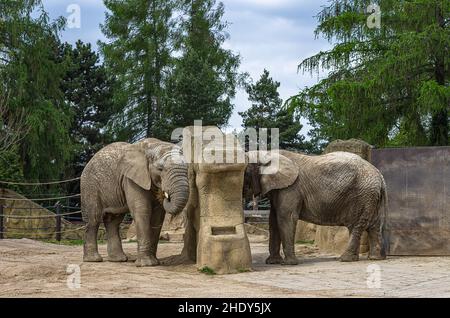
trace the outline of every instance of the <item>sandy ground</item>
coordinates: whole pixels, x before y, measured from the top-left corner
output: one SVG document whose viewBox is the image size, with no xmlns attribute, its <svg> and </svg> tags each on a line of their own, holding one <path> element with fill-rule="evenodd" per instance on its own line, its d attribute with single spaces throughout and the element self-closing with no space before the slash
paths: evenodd
<svg viewBox="0 0 450 318">
<path fill-rule="evenodd" d="M 373 262 L 365 259 L 352 263 L 339 263 L 334 255 L 320 255 L 315 247 L 307 245 L 297 245 L 296 252 L 302 263 L 296 266 L 267 265 L 263 262 L 267 256 L 267 242 L 252 242 L 254 271 L 230 275 L 215 275 L 211 276 L 199 273 L 194 265 L 162 266 L 147 268 L 136 268 L 133 262 L 121 263 L 81 263 L 82 247 L 50 244 L 26 239 L 16 240 L 0 240 L 0 297 L 361 297 L 450 297 L 450 257 L 390 257 L 384 261 Z M 66 281 L 72 277 L 66 272 L 68 264 L 80 265 L 81 288 L 77 289 L 69 289 Z M 182 244 L 175 243 L 162 243 L 159 248 L 159 258 L 177 254 L 181 251 Z M 136 255 L 136 243 L 125 243 L 124 248 L 129 255 Z M 100 245 L 100 253 L 106 257 L 106 245 Z"/>
</svg>

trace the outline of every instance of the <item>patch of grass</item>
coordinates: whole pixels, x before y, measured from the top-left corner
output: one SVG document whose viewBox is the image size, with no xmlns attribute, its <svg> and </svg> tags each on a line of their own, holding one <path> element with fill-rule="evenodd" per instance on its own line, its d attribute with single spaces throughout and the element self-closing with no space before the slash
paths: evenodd
<svg viewBox="0 0 450 318">
<path fill-rule="evenodd" d="M 211 268 L 207 266 L 202 267 L 204 268 L 199 269 L 199 272 L 203 273 L 207 275 L 216 275 L 216 272 Z"/>
<path fill-rule="evenodd" d="M 295 242 L 297 243 L 295 244 L 305 244 L 310 245 L 314 244 L 315 241 L 313 240 L 300 240 Z"/>
<path fill-rule="evenodd" d="M 54 239 L 50 239 L 52 240 L 42 240 L 43 242 L 48 243 L 61 245 L 76 246 L 83 245 L 84 241 L 85 240 L 64 240 L 58 241 Z M 97 240 L 98 244 L 103 244 L 107 242 L 104 240 Z"/>
<path fill-rule="evenodd" d="M 170 241 L 164 240 L 159 240 L 158 244 L 170 243 Z M 136 243 L 139 241 L 135 240 L 127 240 L 126 243 Z"/>
<path fill-rule="evenodd" d="M 236 270 L 240 273 L 250 272 L 251 270 L 247 268 L 239 268 Z"/>
</svg>

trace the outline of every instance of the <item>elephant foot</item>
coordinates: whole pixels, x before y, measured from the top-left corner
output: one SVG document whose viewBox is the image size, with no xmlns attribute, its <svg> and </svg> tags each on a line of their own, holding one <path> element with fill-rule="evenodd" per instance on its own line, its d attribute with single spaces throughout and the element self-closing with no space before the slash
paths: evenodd
<svg viewBox="0 0 450 318">
<path fill-rule="evenodd" d="M 345 253 L 341 255 L 340 260 L 342 262 L 352 262 L 360 260 L 359 259 L 359 255 L 357 254 L 346 253 L 348 252 Z"/>
<path fill-rule="evenodd" d="M 118 254 L 113 254 L 108 256 L 108 261 L 111 262 L 126 262 L 128 261 L 128 257 L 123 253 L 116 253 Z"/>
<path fill-rule="evenodd" d="M 138 257 L 135 263 L 137 267 L 141 267 L 156 266 L 160 264 L 158 259 L 156 257 L 152 256 L 146 256 L 142 257 Z"/>
<path fill-rule="evenodd" d="M 83 262 L 102 262 L 103 260 L 103 259 L 98 253 L 94 253 L 92 254 L 88 254 L 83 256 Z"/>
<path fill-rule="evenodd" d="M 183 265 L 190 264 L 194 264 L 197 262 L 196 261 L 189 258 L 187 254 L 182 254 L 166 257 L 160 260 L 160 264 L 163 265 L 167 265 L 165 266 L 172 265 L 170 266 L 185 264 Z"/>
<path fill-rule="evenodd" d="M 270 256 L 266 259 L 265 263 L 268 264 L 281 264 L 283 260 L 281 256 Z"/>
<path fill-rule="evenodd" d="M 370 254 L 369 252 L 368 259 L 371 260 L 384 260 L 386 259 L 386 255 L 382 255 L 381 253 L 374 254 Z"/>
<path fill-rule="evenodd" d="M 281 261 L 281 265 L 297 265 L 299 263 L 297 258 L 295 257 L 288 257 L 286 258 Z"/>
</svg>

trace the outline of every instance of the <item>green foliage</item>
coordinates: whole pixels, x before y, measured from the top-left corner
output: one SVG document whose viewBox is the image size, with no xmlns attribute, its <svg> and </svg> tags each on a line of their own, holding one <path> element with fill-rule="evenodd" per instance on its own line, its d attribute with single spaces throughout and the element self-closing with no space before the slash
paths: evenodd
<svg viewBox="0 0 450 318">
<path fill-rule="evenodd" d="M 105 0 L 104 4 L 109 11 L 106 14 L 106 20 L 102 27 L 103 32 L 109 41 L 100 45 L 107 66 L 111 74 L 116 79 L 114 93 L 115 116 L 113 118 L 112 126 L 116 139 L 132 141 L 145 137 L 167 138 L 158 128 L 166 119 L 167 92 L 166 87 L 167 78 L 173 66 L 172 52 L 173 48 L 175 22 L 172 16 L 176 3 L 172 0 L 156 0 L 152 1 L 140 0 L 123 1 L 119 0 Z"/>
<path fill-rule="evenodd" d="M 155 137 L 168 140 L 174 128 L 192 125 L 196 119 L 202 119 L 205 125 L 226 125 L 233 109 L 231 101 L 235 94 L 235 88 L 241 78 L 237 71 L 240 57 L 221 47 L 226 39 L 225 29 L 227 24 L 221 21 L 223 14 L 223 4 L 216 5 L 214 0 L 183 1 L 179 0 L 157 0 L 150 2 L 142 0 L 127 1 L 105 0 L 105 5 L 110 11 L 102 28 L 109 42 L 100 44 L 108 68 L 116 80 L 116 89 L 114 89 L 114 101 L 115 109 L 111 127 L 116 139 L 134 141 L 144 137 Z"/>
<path fill-rule="evenodd" d="M 193 125 L 195 120 L 201 119 L 204 125 L 214 125 L 222 127 L 227 124 L 234 107 L 231 100 L 235 95 L 237 87 L 245 76 L 237 72 L 240 64 L 240 57 L 229 50 L 221 48 L 227 37 L 225 30 L 228 24 L 222 21 L 224 10 L 222 2 L 217 5 L 215 0 L 194 0 L 192 1 L 182 1 L 181 9 L 183 13 L 183 18 L 180 30 L 180 39 L 178 43 L 182 56 L 176 60 L 175 68 L 170 83 L 170 129 Z"/>
<path fill-rule="evenodd" d="M 237 269 L 238 273 L 242 273 L 251 272 L 251 269 L 245 268 L 239 268 Z"/>
<path fill-rule="evenodd" d="M 22 140 L 18 149 L 21 159 L 24 174 L 27 179 L 44 180 L 60 178 L 65 166 L 70 159 L 71 151 L 71 144 L 67 128 L 70 124 L 70 113 L 60 89 L 60 84 L 65 71 L 65 64 L 58 60 L 58 33 L 64 22 L 63 18 L 51 23 L 39 0 L 20 0 L 18 1 L 1 1 L 0 6 L 0 48 L 1 52 L 0 75 L 2 81 L 3 89 L 9 96 L 8 106 L 11 112 L 26 110 L 29 130 L 27 134 Z"/>
<path fill-rule="evenodd" d="M 449 24 L 450 2 L 443 0 L 416 0 L 408 1 L 386 0 L 382 1 L 362 0 L 340 0 L 333 2 L 319 13 L 318 18 L 319 24 L 315 32 L 316 36 L 322 35 L 335 45 L 332 50 L 319 53 L 303 61 L 298 67 L 304 71 L 312 72 L 321 68 L 329 71 L 328 76 L 317 84 L 303 90 L 289 102 L 290 107 L 305 115 L 314 128 L 311 135 L 315 143 L 335 139 L 361 138 L 376 146 L 397 145 L 447 145 L 449 141 L 449 113 L 450 97 L 449 92 L 450 60 L 449 55 L 450 35 Z M 365 11 L 368 5 L 374 2 L 379 3 L 381 10 L 381 29 L 369 29 L 365 23 L 368 15 Z"/>
<path fill-rule="evenodd" d="M 314 242 L 316 241 L 312 240 L 300 240 L 295 242 L 297 243 L 295 244 L 310 245 L 314 244 Z"/>
<path fill-rule="evenodd" d="M 46 243 L 61 245 L 74 246 L 79 246 L 84 244 L 84 240 L 78 239 L 80 240 L 64 240 L 58 241 L 54 239 L 49 239 L 51 240 L 41 240 Z M 97 243 L 100 244 L 106 244 L 106 241 L 104 240 L 97 240 Z"/>
<path fill-rule="evenodd" d="M 85 165 L 97 151 L 112 141 L 112 138 L 106 129 L 107 125 L 113 114 L 112 95 L 112 81 L 107 77 L 104 65 L 100 63 L 98 54 L 91 50 L 91 45 L 78 41 L 73 48 L 69 43 L 63 44 L 60 49 L 61 58 L 69 65 L 61 86 L 66 100 L 69 104 L 70 110 L 73 115 L 70 127 L 70 134 L 73 144 L 74 157 L 71 164 L 66 172 L 68 177 L 81 175 L 83 169 Z"/>
<path fill-rule="evenodd" d="M 20 181 L 24 180 L 24 179 L 20 157 L 15 149 L 7 151 L 0 151 L 0 180 L 9 180 Z M 21 190 L 16 186 L 9 186 L 10 189 L 16 191 Z"/>
<path fill-rule="evenodd" d="M 203 273 L 207 275 L 216 275 L 216 272 L 211 268 L 207 266 L 205 266 L 200 269 L 199 268 L 199 272 Z"/>
<path fill-rule="evenodd" d="M 246 91 L 249 96 L 249 100 L 252 104 L 250 108 L 244 112 L 238 112 L 243 119 L 243 128 L 253 128 L 257 129 L 264 128 L 268 128 L 269 140 L 270 144 L 270 128 L 279 128 L 280 140 L 279 145 L 281 149 L 300 150 L 304 150 L 308 149 L 308 144 L 304 141 L 304 137 L 299 134 L 302 127 L 297 116 L 294 116 L 293 112 L 282 107 L 283 102 L 279 95 L 278 90 L 280 83 L 273 80 L 265 69 L 259 80 L 254 84 L 250 84 L 246 86 Z"/>
</svg>

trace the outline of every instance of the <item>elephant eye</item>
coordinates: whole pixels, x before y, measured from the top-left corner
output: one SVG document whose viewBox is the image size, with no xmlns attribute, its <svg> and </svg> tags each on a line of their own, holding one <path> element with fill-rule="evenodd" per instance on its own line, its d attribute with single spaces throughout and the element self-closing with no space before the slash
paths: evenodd
<svg viewBox="0 0 450 318">
<path fill-rule="evenodd" d="M 164 167 L 163 163 L 161 162 L 157 162 L 155 165 L 157 169 L 157 170 L 162 171 Z"/>
</svg>

